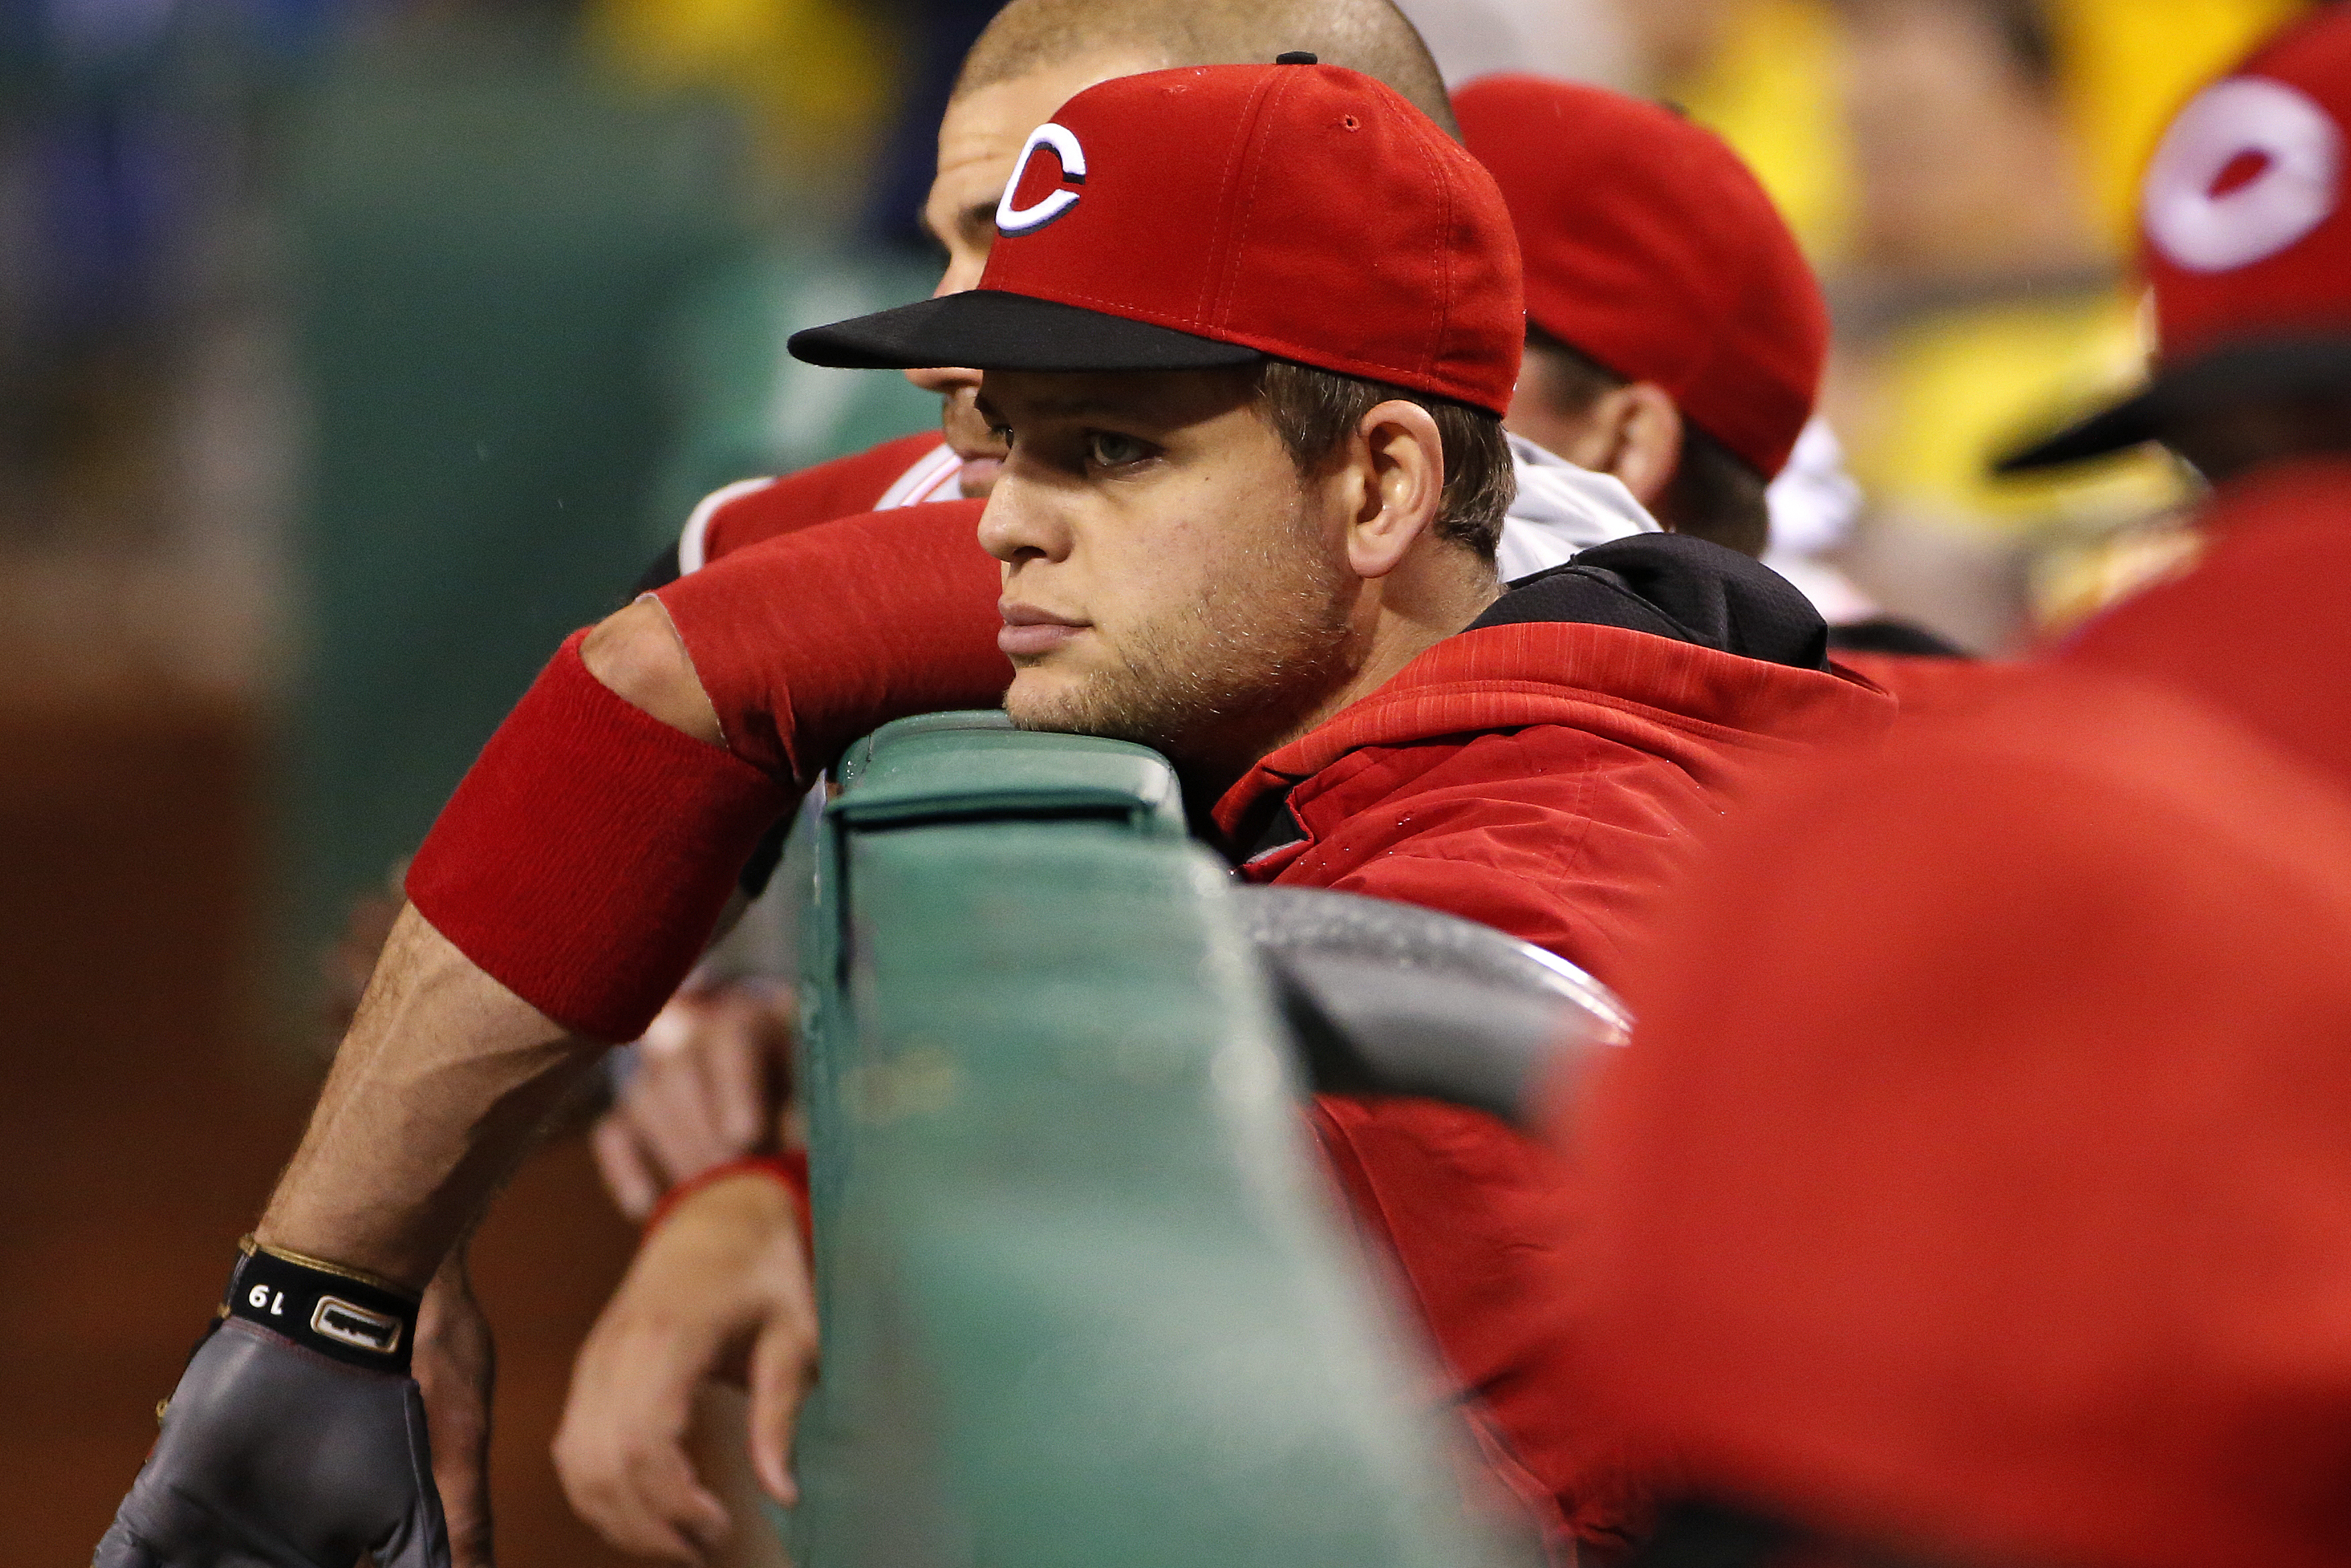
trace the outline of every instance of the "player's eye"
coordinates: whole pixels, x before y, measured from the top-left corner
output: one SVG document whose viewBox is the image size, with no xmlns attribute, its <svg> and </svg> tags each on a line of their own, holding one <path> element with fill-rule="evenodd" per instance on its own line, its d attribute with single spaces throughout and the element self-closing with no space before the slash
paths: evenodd
<svg viewBox="0 0 2351 1568">
<path fill-rule="evenodd" d="M 1120 467 L 1141 460 L 1151 454 L 1149 444 L 1134 437 L 1113 432 L 1096 431 L 1087 434 L 1087 450 L 1090 460 L 1096 465 L 1103 467 Z"/>
</svg>

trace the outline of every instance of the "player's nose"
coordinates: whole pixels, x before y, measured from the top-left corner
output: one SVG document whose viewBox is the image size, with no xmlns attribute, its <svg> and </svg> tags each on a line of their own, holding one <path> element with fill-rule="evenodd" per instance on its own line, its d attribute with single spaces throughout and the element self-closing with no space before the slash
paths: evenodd
<svg viewBox="0 0 2351 1568">
<path fill-rule="evenodd" d="M 978 538 L 983 549 L 998 560 L 1016 567 L 1028 562 L 1060 561 L 1068 556 L 1071 540 L 1069 529 L 1058 508 L 1034 486 L 1021 481 L 1016 458 L 991 489 L 978 526 Z"/>
</svg>

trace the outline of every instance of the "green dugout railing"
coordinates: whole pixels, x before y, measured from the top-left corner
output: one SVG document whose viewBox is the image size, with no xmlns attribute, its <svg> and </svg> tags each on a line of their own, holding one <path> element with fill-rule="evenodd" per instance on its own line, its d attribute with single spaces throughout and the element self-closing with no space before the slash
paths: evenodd
<svg viewBox="0 0 2351 1568">
<path fill-rule="evenodd" d="M 824 1362 L 795 1455 L 805 1495 L 787 1530 L 799 1568 L 1105 1565 L 1125 1568 L 1458 1568 L 1541 1560 L 1532 1541 L 1464 1510 L 1462 1439 L 1430 1396 L 1435 1383 L 1354 1249 L 1308 1147 L 1292 1045 L 1220 863 L 1186 836 L 1175 776 L 1154 752 L 1112 740 L 1012 731 L 1000 714 L 939 715 L 888 727 L 851 753 L 820 825 L 814 890 L 802 915 L 802 1092 L 810 1121 Z"/>
</svg>

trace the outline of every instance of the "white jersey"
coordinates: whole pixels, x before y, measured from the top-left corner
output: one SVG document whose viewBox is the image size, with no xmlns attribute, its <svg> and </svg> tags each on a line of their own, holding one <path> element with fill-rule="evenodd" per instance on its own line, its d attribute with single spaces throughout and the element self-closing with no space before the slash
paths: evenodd
<svg viewBox="0 0 2351 1568">
<path fill-rule="evenodd" d="M 1828 558 L 1851 538 L 1863 506 L 1860 487 L 1844 468 L 1841 445 L 1826 423 L 1816 416 L 1806 425 L 1785 467 L 1765 493 L 1770 513 L 1770 545 L 1762 561 L 1801 590 L 1832 626 L 1867 620 L 1882 612 Z"/>
<path fill-rule="evenodd" d="M 1508 437 L 1517 480 L 1517 493 L 1504 524 L 1497 556 L 1498 573 L 1505 583 L 1567 562 L 1581 550 L 1614 539 L 1663 529 L 1619 479 L 1573 465 L 1515 434 Z"/>
<path fill-rule="evenodd" d="M 868 509 L 877 511 L 961 498 L 958 485 L 961 465 L 952 449 L 943 443 L 928 450 L 893 480 Z M 681 531 L 677 547 L 678 570 L 681 576 L 694 572 L 708 563 L 708 535 L 714 518 L 732 501 L 767 489 L 778 482 L 774 476 L 760 476 L 730 483 L 710 493 L 696 505 Z"/>
<path fill-rule="evenodd" d="M 949 446 L 943 443 L 907 469 L 883 494 L 872 508 L 877 511 L 962 498 L 959 485 L 961 460 Z"/>
</svg>

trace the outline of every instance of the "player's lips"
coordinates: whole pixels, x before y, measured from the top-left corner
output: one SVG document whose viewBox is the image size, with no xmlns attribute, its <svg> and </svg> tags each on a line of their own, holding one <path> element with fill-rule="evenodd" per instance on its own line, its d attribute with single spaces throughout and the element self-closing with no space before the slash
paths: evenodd
<svg viewBox="0 0 2351 1568">
<path fill-rule="evenodd" d="M 989 493 L 1004 468 L 1004 460 L 998 456 L 965 456 L 962 462 L 958 483 L 960 495 L 967 499 L 983 498 Z"/>
<path fill-rule="evenodd" d="M 960 494 L 966 498 L 984 498 L 1002 470 L 1006 450 L 977 409 L 977 374 L 972 371 L 968 384 L 956 384 L 946 392 L 942 413 L 942 434 L 961 465 L 959 476 Z"/>
<path fill-rule="evenodd" d="M 999 612 L 1004 623 L 998 635 L 998 648 L 1009 657 L 1038 656 L 1062 647 L 1091 623 L 1054 614 L 1034 606 L 1008 601 L 999 602 Z"/>
</svg>

